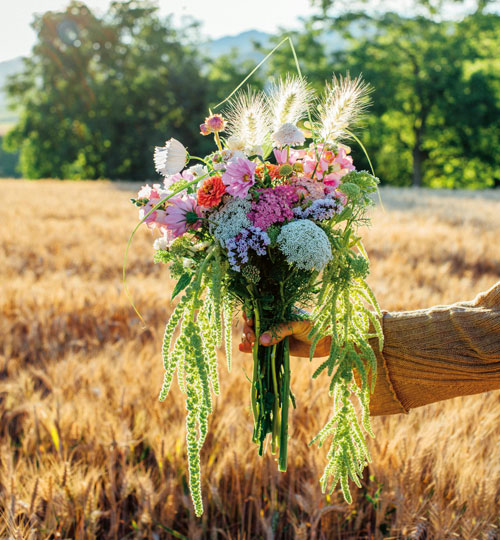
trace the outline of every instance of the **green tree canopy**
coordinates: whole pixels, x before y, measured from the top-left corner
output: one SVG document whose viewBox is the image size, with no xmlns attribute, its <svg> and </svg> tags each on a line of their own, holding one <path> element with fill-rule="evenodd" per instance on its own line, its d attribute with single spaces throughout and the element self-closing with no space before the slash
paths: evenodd
<svg viewBox="0 0 500 540">
<path fill-rule="evenodd" d="M 102 18 L 96 17 L 82 2 L 72 1 L 64 12 L 48 12 L 36 18 L 33 24 L 38 37 L 32 56 L 25 60 L 25 71 L 12 79 L 7 89 L 12 99 L 20 103 L 23 111 L 19 123 L 6 137 L 7 148 L 20 150 L 20 164 L 23 175 L 32 178 L 50 177 L 71 178 L 112 178 L 143 179 L 154 175 L 151 157 L 154 145 L 172 136 L 181 140 L 193 151 L 199 143 L 198 126 L 203 120 L 207 108 L 206 77 L 201 71 L 202 61 L 191 39 L 192 28 L 174 29 L 170 19 L 160 20 L 154 4 L 131 1 L 114 3 Z"/>
<path fill-rule="evenodd" d="M 370 17 L 363 13 L 349 13 L 339 18 L 316 17 L 306 22 L 303 30 L 292 35 L 304 72 L 315 87 L 320 88 L 333 73 L 360 75 L 373 87 L 372 102 L 361 136 L 382 181 L 395 185 L 424 185 L 436 187 L 463 187 L 474 188 L 500 185 L 500 146 L 500 16 L 477 11 L 463 20 L 438 22 L 423 16 L 406 17 L 393 13 Z M 278 74 L 295 69 L 293 58 L 283 47 L 270 61 L 269 73 Z M 347 46 L 339 50 L 328 50 L 327 46 L 333 36 L 332 31 L 347 39 Z M 356 162 L 367 169 L 368 163 L 357 145 L 353 144 Z M 282 36 L 277 36 L 274 41 L 278 43 Z"/>
</svg>

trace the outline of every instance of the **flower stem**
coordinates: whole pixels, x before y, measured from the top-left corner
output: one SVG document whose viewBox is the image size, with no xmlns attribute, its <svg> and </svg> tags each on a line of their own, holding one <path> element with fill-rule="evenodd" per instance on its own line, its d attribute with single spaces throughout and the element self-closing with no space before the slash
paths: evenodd
<svg viewBox="0 0 500 540">
<path fill-rule="evenodd" d="M 284 373 L 282 381 L 281 423 L 280 438 L 280 450 L 278 467 L 281 472 L 285 472 L 287 469 L 287 456 L 288 434 L 288 418 L 290 395 L 290 366 L 289 343 L 289 339 L 287 336 L 283 342 L 283 359 Z"/>
<path fill-rule="evenodd" d="M 254 326 L 257 339 L 253 348 L 253 375 L 252 380 L 251 403 L 254 420 L 254 425 L 253 442 L 257 442 L 258 429 L 257 431 L 259 413 L 257 399 L 257 388 L 259 373 L 259 364 L 258 353 L 259 351 L 258 338 L 260 334 L 260 316 L 257 303 L 254 303 Z"/>
<path fill-rule="evenodd" d="M 221 150 L 222 152 L 222 147 L 219 134 L 220 133 L 216 132 L 214 134 L 215 141 L 220 152 Z"/>
<path fill-rule="evenodd" d="M 271 358 L 271 362 L 272 378 L 274 395 L 273 414 L 273 420 L 271 446 L 273 454 L 276 453 L 279 424 L 279 394 L 276 371 L 276 355 L 277 345 L 275 344 L 272 349 Z"/>
</svg>

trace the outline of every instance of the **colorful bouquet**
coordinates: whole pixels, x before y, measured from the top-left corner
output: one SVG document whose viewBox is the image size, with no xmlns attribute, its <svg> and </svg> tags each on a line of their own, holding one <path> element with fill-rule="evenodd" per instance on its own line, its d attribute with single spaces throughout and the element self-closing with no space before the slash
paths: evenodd
<svg viewBox="0 0 500 540">
<path fill-rule="evenodd" d="M 177 281 L 172 298 L 183 292 L 166 327 L 163 345 L 165 373 L 160 399 L 166 398 L 176 373 L 180 390 L 186 394 L 187 421 L 187 446 L 190 486 L 196 514 L 203 513 L 200 480 L 200 452 L 208 430 L 208 417 L 212 410 L 212 393 L 219 394 L 217 352 L 224 336 L 227 361 L 230 370 L 232 321 L 234 309 L 239 307 L 253 320 L 257 336 L 283 322 L 311 317 L 311 359 L 319 339 L 331 335 L 331 351 L 312 377 L 327 371 L 334 403 L 331 418 L 313 440 L 322 444 L 331 437 L 328 461 L 321 481 L 323 489 L 331 492 L 339 481 L 346 500 L 351 501 L 348 478 L 357 483 L 369 458 L 364 432 L 372 434 L 369 422 L 369 396 L 375 382 L 376 358 L 367 340 L 377 335 L 382 345 L 377 303 L 365 280 L 370 266 L 356 228 L 367 221 L 365 214 L 379 181 L 369 173 L 355 171 L 349 147 L 339 142 L 352 135 L 348 127 L 357 121 L 367 101 L 367 87 L 360 79 L 334 78 L 319 99 L 302 77 L 288 77 L 272 86 L 267 94 L 250 91 L 236 93 L 224 115 L 211 113 L 200 127 L 202 135 L 214 135 L 216 150 L 204 158 L 190 156 L 180 142 L 172 138 L 154 154 L 156 169 L 164 178 L 163 183 L 143 187 L 132 202 L 140 208 L 141 222 L 161 233 L 154 242 L 155 260 L 169 265 L 171 274 Z M 253 374 L 249 393 L 254 424 L 253 439 L 262 455 L 269 440 L 272 453 L 278 453 L 279 470 L 286 471 L 289 405 L 296 406 L 290 383 L 289 345 L 288 339 L 267 348 L 256 343 L 253 349 Z M 357 408 L 350 399 L 355 396 L 361 407 Z M 200 163 L 185 169 L 191 159 Z"/>
</svg>

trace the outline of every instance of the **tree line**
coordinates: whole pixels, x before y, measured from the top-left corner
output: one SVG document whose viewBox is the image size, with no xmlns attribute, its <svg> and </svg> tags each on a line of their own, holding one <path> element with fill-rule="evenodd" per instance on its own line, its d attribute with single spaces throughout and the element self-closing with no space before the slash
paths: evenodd
<svg viewBox="0 0 500 540">
<path fill-rule="evenodd" d="M 4 150 L 19 152 L 19 170 L 25 178 L 101 178 L 143 180 L 156 177 L 151 158 L 153 147 L 173 136 L 186 144 L 193 155 L 207 153 L 209 141 L 199 136 L 198 127 L 210 107 L 224 98 L 254 65 L 251 61 L 242 61 L 234 51 L 216 59 L 207 58 L 199 41 L 199 27 L 195 24 L 175 28 L 170 18 L 161 18 L 156 6 L 146 1 L 114 2 L 103 16 L 97 17 L 84 3 L 73 0 L 63 12 L 47 12 L 33 20 L 38 39 L 29 58 L 25 59 L 23 72 L 10 79 L 6 91 L 22 112 L 18 122 L 3 139 Z M 442 5 L 421 3 L 429 9 L 423 14 L 407 16 L 390 12 L 374 16 L 361 9 L 339 15 L 328 0 L 321 0 L 316 16 L 304 21 L 300 31 L 284 32 L 272 38 L 277 45 L 288 34 L 293 40 L 303 71 L 312 85 L 320 89 L 333 73 L 361 74 L 372 87 L 372 104 L 359 135 L 383 184 L 459 188 L 500 187 L 500 16 L 483 0 L 463 18 L 444 19 Z M 252 78 L 252 84 L 262 88 L 270 77 L 296 70 L 290 50 L 282 46 Z M 368 162 L 356 142 L 351 143 L 358 167 L 368 168 Z M 328 35 L 342 36 L 344 46 L 333 50 L 328 45 Z"/>
</svg>

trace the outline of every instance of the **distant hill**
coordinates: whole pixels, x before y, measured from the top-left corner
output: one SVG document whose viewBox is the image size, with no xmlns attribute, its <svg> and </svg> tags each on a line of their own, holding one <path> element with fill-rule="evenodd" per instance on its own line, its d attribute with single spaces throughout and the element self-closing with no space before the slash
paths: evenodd
<svg viewBox="0 0 500 540">
<path fill-rule="evenodd" d="M 242 59 L 251 59 L 258 62 L 262 59 L 263 55 L 254 50 L 254 43 L 257 42 L 265 48 L 269 48 L 272 35 L 267 33 L 255 30 L 251 30 L 232 36 L 225 36 L 208 42 L 204 45 L 203 49 L 210 57 L 215 58 L 229 53 L 233 50 L 237 50 L 238 56 Z"/>
<path fill-rule="evenodd" d="M 272 45 L 271 42 L 272 35 L 267 33 L 256 30 L 251 30 L 230 36 L 226 36 L 212 40 L 202 45 L 202 49 L 209 57 L 216 58 L 235 50 L 241 60 L 252 60 L 257 63 L 262 59 L 264 55 L 254 50 L 254 43 L 257 42 L 266 49 L 270 49 Z M 5 131 L 5 127 L 13 123 L 17 120 L 17 116 L 15 112 L 8 110 L 5 93 L 3 89 L 8 76 L 20 72 L 23 67 L 22 57 L 18 57 L 8 61 L 0 62 L 0 136 L 2 130 Z M 336 32 L 325 33 L 320 39 L 329 53 L 344 48 L 346 44 L 345 40 Z M 353 23 L 352 31 L 356 35 L 366 32 L 366 28 L 363 29 L 359 23 Z"/>
</svg>

